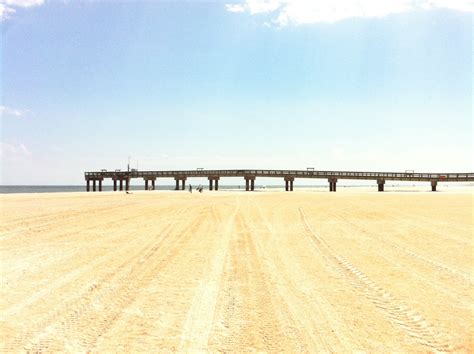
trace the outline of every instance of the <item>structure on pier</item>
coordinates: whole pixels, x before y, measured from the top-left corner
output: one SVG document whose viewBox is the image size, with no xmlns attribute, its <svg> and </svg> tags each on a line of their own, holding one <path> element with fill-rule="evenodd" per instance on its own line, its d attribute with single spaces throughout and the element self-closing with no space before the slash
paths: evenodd
<svg viewBox="0 0 474 354">
<path fill-rule="evenodd" d="M 220 177 L 243 177 L 245 181 L 246 191 L 254 191 L 256 177 L 264 177 L 283 178 L 286 191 L 293 191 L 293 183 L 296 178 L 327 179 L 329 183 L 329 190 L 335 193 L 338 180 L 373 180 L 377 182 L 379 192 L 384 191 L 384 185 L 386 180 L 397 181 L 423 181 L 430 182 L 432 191 L 436 191 L 438 182 L 474 182 L 474 173 L 415 173 L 411 171 L 403 172 L 365 172 L 343 171 L 316 171 L 312 169 L 304 170 L 208 170 L 199 169 L 195 170 L 169 171 L 140 171 L 136 170 L 128 171 L 115 171 L 85 172 L 86 190 L 90 192 L 92 183 L 92 191 L 102 191 L 102 183 L 104 179 L 109 178 L 113 180 L 114 191 L 117 191 L 117 180 L 121 192 L 125 186 L 125 190 L 129 190 L 131 179 L 143 179 L 145 183 L 145 190 L 155 189 L 156 178 L 174 178 L 176 183 L 175 190 L 184 190 L 187 178 L 196 177 L 209 178 L 209 190 L 218 190 Z"/>
</svg>

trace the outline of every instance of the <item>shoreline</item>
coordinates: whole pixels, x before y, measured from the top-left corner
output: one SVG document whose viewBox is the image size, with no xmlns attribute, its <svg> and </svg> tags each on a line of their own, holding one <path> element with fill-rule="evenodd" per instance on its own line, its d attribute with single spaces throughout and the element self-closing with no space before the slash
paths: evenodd
<svg viewBox="0 0 474 354">
<path fill-rule="evenodd" d="M 346 185 L 337 185 L 337 191 L 333 194 L 342 193 L 398 193 L 406 193 L 410 192 L 417 193 L 424 192 L 436 194 L 437 193 L 461 193 L 463 192 L 474 193 L 474 185 L 457 185 L 453 184 L 443 185 L 438 185 L 437 192 L 432 192 L 429 186 L 421 185 L 393 185 L 386 183 L 384 192 L 378 192 L 376 185 L 360 185 L 356 186 Z M 4 191 L 0 190 L 0 196 L 15 195 L 55 195 L 59 194 L 74 195 L 102 194 L 106 195 L 113 194 L 127 194 L 126 191 L 115 191 L 107 189 L 100 192 L 88 192 L 85 190 L 73 190 L 69 191 L 61 190 L 64 186 L 0 186 L 7 189 L 24 188 L 31 189 L 31 191 Z M 250 194 L 257 193 L 276 193 L 283 192 L 291 194 L 294 193 L 322 193 L 329 192 L 329 187 L 324 185 L 318 186 L 295 186 L 293 192 L 286 192 L 284 186 L 255 186 L 255 191 L 245 191 L 245 187 L 239 188 L 235 186 L 219 186 L 219 191 L 211 191 L 205 186 L 203 193 L 219 194 L 220 193 L 236 193 L 245 192 Z M 141 193 L 170 193 L 185 192 L 189 193 L 188 186 L 183 190 L 177 191 L 168 186 L 157 186 L 157 189 L 147 191 L 136 186 L 129 190 L 129 194 Z M 81 188 L 81 186 L 67 186 L 65 187 Z M 198 193 L 193 184 L 193 193 Z M 36 190 L 42 188 L 46 189 L 44 191 Z M 56 190 L 50 191 L 51 188 Z"/>
<path fill-rule="evenodd" d="M 147 194 L 151 195 L 162 194 L 174 194 L 179 195 L 186 194 L 209 194 L 213 195 L 226 194 L 238 194 L 245 193 L 250 195 L 255 194 L 277 194 L 282 193 L 286 195 L 308 193 L 312 194 L 317 193 L 324 194 L 328 193 L 336 195 L 339 194 L 394 194 L 398 193 L 405 194 L 409 193 L 424 194 L 463 194 L 465 193 L 474 194 L 474 186 L 462 186 L 438 188 L 437 192 L 433 192 L 428 188 L 421 186 L 397 186 L 393 187 L 388 184 L 383 192 L 378 192 L 376 187 L 366 186 L 338 186 L 337 192 L 330 192 L 328 186 L 314 187 L 295 187 L 294 191 L 290 192 L 285 191 L 283 187 L 261 188 L 257 188 L 253 191 L 246 191 L 242 189 L 220 187 L 218 191 L 210 191 L 207 189 L 200 193 L 193 188 L 193 193 L 189 193 L 188 189 L 178 191 L 171 189 L 160 189 L 147 191 L 140 189 L 131 189 L 128 194 L 124 191 L 113 191 L 109 190 L 98 192 L 76 191 L 33 192 L 8 192 L 0 193 L 0 198 L 19 196 L 46 196 L 50 195 L 79 196 L 95 196 L 102 195 L 106 196 L 115 195 L 120 195 Z"/>
</svg>

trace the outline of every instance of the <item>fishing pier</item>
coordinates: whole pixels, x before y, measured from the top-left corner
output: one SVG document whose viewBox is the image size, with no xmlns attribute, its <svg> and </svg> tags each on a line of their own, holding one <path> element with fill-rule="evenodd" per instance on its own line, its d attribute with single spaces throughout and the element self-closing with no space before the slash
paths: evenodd
<svg viewBox="0 0 474 354">
<path fill-rule="evenodd" d="M 171 171 L 140 171 L 136 170 L 128 171 L 122 171 L 118 170 L 112 171 L 85 172 L 86 191 L 102 191 L 102 182 L 106 179 L 111 179 L 113 183 L 113 190 L 129 191 L 131 179 L 143 179 L 145 190 L 155 190 L 155 180 L 162 178 L 173 178 L 175 182 L 175 190 L 185 190 L 186 179 L 196 177 L 207 178 L 209 182 L 209 190 L 218 190 L 220 179 L 226 177 L 241 177 L 245 179 L 245 191 L 254 191 L 256 177 L 269 177 L 283 179 L 286 191 L 293 191 L 294 179 L 324 179 L 328 181 L 330 192 L 335 192 L 338 180 L 371 180 L 376 181 L 379 193 L 384 191 L 385 181 L 408 181 L 427 182 L 431 184 L 431 190 L 436 191 L 438 182 L 474 182 L 474 173 L 416 173 L 411 171 L 399 172 L 366 172 L 344 171 L 315 171 L 312 167 L 306 170 L 267 170 L 249 169 L 227 170 L 206 170 L 202 169 Z"/>
</svg>

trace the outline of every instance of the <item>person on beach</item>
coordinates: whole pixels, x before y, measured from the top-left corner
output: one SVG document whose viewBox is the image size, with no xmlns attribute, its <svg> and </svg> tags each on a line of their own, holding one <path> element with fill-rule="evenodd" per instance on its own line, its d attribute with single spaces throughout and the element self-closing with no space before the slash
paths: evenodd
<svg viewBox="0 0 474 354">
<path fill-rule="evenodd" d="M 189 188 L 190 193 L 192 193 L 192 186 L 190 183 Z"/>
</svg>

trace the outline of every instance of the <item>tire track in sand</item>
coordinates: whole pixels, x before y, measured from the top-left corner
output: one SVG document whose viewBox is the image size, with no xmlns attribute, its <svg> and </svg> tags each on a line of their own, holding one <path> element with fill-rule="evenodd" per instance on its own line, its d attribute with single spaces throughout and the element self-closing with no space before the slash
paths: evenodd
<svg viewBox="0 0 474 354">
<path fill-rule="evenodd" d="M 173 226 L 180 219 L 176 216 L 166 225 L 158 239 L 148 238 L 138 251 L 124 257 L 117 267 L 110 268 L 106 267 L 106 272 L 94 282 L 83 286 L 76 294 L 40 320 L 34 328 L 28 329 L 8 343 L 4 343 L 9 350 L 23 349 L 34 352 L 64 350 L 64 346 L 57 341 L 64 341 L 66 345 L 72 346 L 68 350 L 76 351 L 93 348 L 96 341 L 115 321 L 126 304 L 134 300 L 134 293 L 141 288 L 140 283 L 145 276 L 154 270 L 149 260 L 162 246 L 173 230 Z M 112 260 L 118 256 L 112 253 L 106 255 L 105 259 L 97 260 L 103 264 L 107 260 Z M 98 266 L 94 263 L 85 266 L 81 271 L 92 270 Z M 169 247 L 174 247 L 184 234 L 172 241 Z M 170 251 L 163 258 L 158 260 L 159 264 L 168 259 Z M 200 222 L 197 217 L 191 221 L 191 226 Z M 179 214 L 183 213 L 187 208 L 183 208 Z M 58 339 L 51 338 L 54 334 Z M 127 243 L 122 248 L 128 248 Z"/>
<path fill-rule="evenodd" d="M 240 207 L 238 200 L 236 199 L 237 204 L 234 210 L 226 224 L 223 234 L 220 238 L 213 257 L 208 277 L 202 280 L 196 290 L 182 330 L 180 343 L 178 347 L 178 352 L 194 351 L 199 350 L 207 350 L 209 337 L 214 317 L 215 309 L 219 292 L 224 266 L 228 251 L 231 234 L 234 228 L 235 218 Z"/>
<path fill-rule="evenodd" d="M 41 299 L 45 297 L 50 293 L 75 280 L 80 275 L 97 268 L 102 264 L 111 259 L 115 258 L 120 251 L 124 251 L 124 256 L 127 252 L 128 245 L 123 245 L 120 249 L 116 249 L 114 253 L 108 253 L 94 259 L 94 261 L 87 263 L 80 267 L 75 267 L 70 269 L 67 267 L 63 267 L 63 271 L 67 273 L 63 276 L 52 281 L 48 280 L 44 287 L 43 284 L 39 284 L 42 289 L 35 292 L 27 299 L 21 302 L 16 303 L 15 305 L 1 312 L 1 318 L 10 316 L 20 311 L 25 307 L 29 306 Z M 113 224 L 115 222 L 109 222 L 105 223 L 102 223 L 98 226 L 102 227 Z M 144 221 L 145 219 L 153 215 L 153 211 L 143 216 Z M 125 219 L 121 219 L 118 221 L 122 222 L 125 220 L 133 219 L 133 216 L 129 216 Z M 105 242 L 109 240 L 108 239 L 96 240 L 94 242 Z M 61 236 L 70 235 L 70 232 L 67 232 Z M 166 228 L 162 231 L 166 233 Z M 117 234 L 112 237 L 117 238 Z"/>
<path fill-rule="evenodd" d="M 309 352 L 316 351 L 332 352 L 335 348 L 339 348 L 344 352 L 349 352 L 355 350 L 355 346 L 362 347 L 358 340 L 353 335 L 351 329 L 339 315 L 335 312 L 333 307 L 323 294 L 319 292 L 308 299 L 302 296 L 302 292 L 299 288 L 301 283 L 302 285 L 310 280 L 304 278 L 305 267 L 299 264 L 300 260 L 298 255 L 285 253 L 280 252 L 281 247 L 275 247 L 275 256 L 273 262 L 276 268 L 275 273 L 277 273 L 280 281 L 276 282 L 277 288 L 288 308 L 289 314 L 298 327 L 307 329 L 299 335 L 305 336 L 306 347 L 303 351 Z M 264 226 L 269 234 L 275 235 L 276 231 L 273 224 L 268 220 L 261 208 L 257 203 L 256 205 L 261 222 Z M 286 253 L 290 250 L 289 248 L 284 250 Z M 261 237 L 256 238 L 261 242 Z"/>
<path fill-rule="evenodd" d="M 432 350 L 440 352 L 448 352 L 454 349 L 450 343 L 446 334 L 440 332 L 431 324 L 417 311 L 402 303 L 387 291 L 380 287 L 367 276 L 343 257 L 335 254 L 331 247 L 314 231 L 308 222 L 305 214 L 301 207 L 298 210 L 300 218 L 306 232 L 311 238 L 314 244 L 323 256 L 337 268 L 339 272 L 357 291 L 361 293 L 379 309 L 388 319 L 393 324 L 421 344 Z"/>
<path fill-rule="evenodd" d="M 241 212 L 236 218 L 236 231 L 233 235 L 225 268 L 224 285 L 218 300 L 220 312 L 216 315 L 215 324 L 214 348 L 225 352 L 276 351 L 287 351 L 290 344 L 292 351 L 305 351 L 303 339 L 295 329 L 297 325 L 291 321 L 284 300 L 273 291 L 273 276 L 270 274 L 265 252 L 259 249 L 255 239 L 257 238 Z"/>
<path fill-rule="evenodd" d="M 459 281 L 466 283 L 471 286 L 473 285 L 474 281 L 472 275 L 466 272 L 459 270 L 453 268 L 442 263 L 435 261 L 417 253 L 410 249 L 402 246 L 392 241 L 385 238 L 381 238 L 380 235 L 371 232 L 360 226 L 356 223 L 351 221 L 347 218 L 341 215 L 335 213 L 331 213 L 331 216 L 336 217 L 340 219 L 346 223 L 359 230 L 361 233 L 369 235 L 374 238 L 387 244 L 400 251 L 404 253 L 413 259 L 421 263 L 424 263 L 443 273 L 447 276 L 454 280 Z"/>
</svg>

